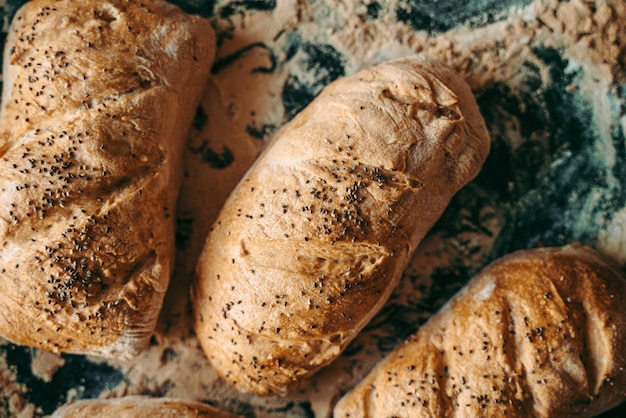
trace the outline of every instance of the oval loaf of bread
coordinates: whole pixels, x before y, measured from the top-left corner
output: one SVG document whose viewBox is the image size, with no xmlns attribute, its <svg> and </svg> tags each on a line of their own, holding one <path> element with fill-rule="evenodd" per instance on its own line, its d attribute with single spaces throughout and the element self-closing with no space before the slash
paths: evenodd
<svg viewBox="0 0 626 418">
<path fill-rule="evenodd" d="M 178 8 L 160 0 L 127 1 L 123 0 L 34 0 L 25 4 L 15 16 L 7 39 L 3 71 L 4 78 L 0 124 L 0 335 L 17 343 L 55 351 L 86 353 L 107 356 L 132 356 L 145 347 L 153 331 L 173 266 L 175 207 L 182 170 L 182 149 L 214 57 L 215 38 L 208 20 L 187 15 Z"/>
<path fill-rule="evenodd" d="M 412 336 L 385 359 L 360 383 L 339 402 L 334 411 L 335 418 L 398 417 L 587 417 L 594 416 L 626 400 L 626 279 L 622 271 L 587 247 L 572 245 L 564 247 L 519 251 L 494 262 L 471 280 L 469 284 Z"/>
<path fill-rule="evenodd" d="M 282 394 L 294 386 L 296 382 L 334 360 L 386 301 L 418 243 L 441 214 L 453 195 L 477 174 L 489 150 L 489 137 L 472 94 L 466 83 L 443 64 L 417 57 L 377 65 L 329 84 L 316 99 L 280 131 L 237 186 L 225 204 L 208 237 L 200 258 L 193 293 L 196 331 L 201 344 L 215 369 L 229 382 L 241 390 L 261 394 Z"/>
<path fill-rule="evenodd" d="M 53 413 L 49 418 L 91 418 L 95 417 L 102 418 L 236 418 L 237 416 L 217 409 L 209 405 L 203 403 L 172 398 L 152 398 L 145 396 L 126 396 L 128 397 L 105 399 L 87 399 L 78 401 L 62 406 Z"/>
</svg>

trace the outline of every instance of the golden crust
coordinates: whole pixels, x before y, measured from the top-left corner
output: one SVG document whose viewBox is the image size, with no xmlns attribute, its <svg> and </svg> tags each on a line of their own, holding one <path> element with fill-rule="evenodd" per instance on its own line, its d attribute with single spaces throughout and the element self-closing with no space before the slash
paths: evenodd
<svg viewBox="0 0 626 418">
<path fill-rule="evenodd" d="M 243 391 L 265 394 L 285 393 L 303 378 L 334 360 L 386 301 L 419 241 L 441 214 L 454 193 L 477 174 L 489 150 L 489 138 L 473 97 L 465 82 L 440 63 L 417 57 L 379 65 L 332 83 L 305 109 L 279 132 L 227 201 L 209 235 L 199 261 L 194 289 L 195 325 L 199 340 L 214 367 L 228 382 Z"/>
<path fill-rule="evenodd" d="M 626 302 L 626 279 L 621 271 L 588 247 L 571 245 L 561 248 L 548 248 L 519 251 L 494 262 L 480 273 L 455 297 L 412 336 L 384 360 L 361 382 L 338 403 L 333 414 L 336 418 L 393 416 L 500 417 L 591 417 L 623 402 L 626 385 L 626 314 L 623 307 Z"/>
<path fill-rule="evenodd" d="M 147 417 L 154 418 L 236 418 L 237 416 L 217 409 L 206 404 L 172 398 L 153 398 L 142 396 L 129 396 L 121 398 L 80 400 L 63 406 L 55 411 L 50 418 L 90 418 L 94 417 L 107 418 L 143 418 Z"/>
<path fill-rule="evenodd" d="M 17 343 L 50 350 L 125 357 L 137 354 L 146 344 L 153 330 L 172 269 L 174 249 L 174 213 L 181 173 L 183 144 L 213 60 L 215 39 L 209 23 L 160 0 L 132 1 L 63 1 L 33 0 L 22 7 L 13 20 L 5 49 L 3 99 L 0 127 L 0 334 Z"/>
</svg>

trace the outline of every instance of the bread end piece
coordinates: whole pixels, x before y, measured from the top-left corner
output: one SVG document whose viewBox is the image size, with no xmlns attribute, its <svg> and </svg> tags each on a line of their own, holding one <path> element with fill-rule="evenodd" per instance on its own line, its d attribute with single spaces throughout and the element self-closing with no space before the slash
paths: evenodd
<svg viewBox="0 0 626 418">
<path fill-rule="evenodd" d="M 100 399 L 85 399 L 64 405 L 55 411 L 49 418 L 91 418 L 95 417 L 106 418 L 226 418 L 237 418 L 238 416 L 220 410 L 204 403 L 173 398 L 155 398 L 144 396 L 128 396 L 120 398 Z"/>
</svg>

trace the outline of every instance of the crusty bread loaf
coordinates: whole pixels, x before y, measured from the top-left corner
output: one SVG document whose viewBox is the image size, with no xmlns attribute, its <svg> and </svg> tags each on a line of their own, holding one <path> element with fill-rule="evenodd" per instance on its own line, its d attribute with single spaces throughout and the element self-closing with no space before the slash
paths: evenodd
<svg viewBox="0 0 626 418">
<path fill-rule="evenodd" d="M 209 22 L 201 18 L 189 16 L 176 7 L 159 0 L 54 1 L 34 0 L 24 5 L 14 18 L 7 41 L 3 69 L 4 79 L 0 125 L 0 335 L 17 343 L 55 351 L 87 353 L 108 356 L 133 356 L 145 346 L 154 328 L 173 265 L 175 206 L 181 174 L 183 145 L 213 61 L 215 39 Z"/>
<path fill-rule="evenodd" d="M 228 199 L 210 233 L 199 261 L 194 289 L 195 327 L 200 343 L 217 372 L 238 389 L 259 394 L 283 394 L 299 381 L 335 359 L 387 300 L 418 243 L 441 214 L 455 192 L 476 175 L 489 150 L 489 138 L 471 92 L 462 79 L 440 63 L 417 57 L 374 66 L 328 85 L 316 99 L 279 132 Z"/>
<path fill-rule="evenodd" d="M 494 262 L 479 274 L 456 296 L 412 336 L 384 360 L 336 406 L 334 416 L 338 418 L 395 417 L 591 417 L 626 400 L 626 279 L 619 269 L 587 247 L 571 245 L 564 247 L 519 251 Z"/>
<path fill-rule="evenodd" d="M 49 418 L 91 418 L 95 417 L 104 418 L 236 418 L 236 415 L 221 411 L 213 407 L 203 403 L 170 398 L 152 398 L 144 396 L 129 396 L 121 398 L 81 400 L 61 406 Z"/>
</svg>

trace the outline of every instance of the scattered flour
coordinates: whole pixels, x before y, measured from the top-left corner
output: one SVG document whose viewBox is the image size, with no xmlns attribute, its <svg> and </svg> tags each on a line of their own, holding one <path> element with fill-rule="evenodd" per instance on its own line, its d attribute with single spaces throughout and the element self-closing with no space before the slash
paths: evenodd
<svg viewBox="0 0 626 418">
<path fill-rule="evenodd" d="M 176 269 L 152 346 L 132 361 L 109 361 L 110 365 L 124 373 L 125 380 L 101 394 L 102 398 L 142 394 L 208 401 L 228 410 L 244 413 L 254 411 L 256 417 L 307 416 L 306 408 L 298 405 L 307 403 L 317 418 L 329 417 L 334 403 L 384 355 L 458 289 L 458 282 L 447 288 L 437 278 L 442 270 L 464 277 L 472 275 L 488 262 L 491 250 L 505 222 L 505 208 L 494 198 L 472 184 L 460 195 L 456 211 L 440 221 L 455 224 L 453 235 L 445 228 L 436 228 L 421 244 L 400 285 L 387 306 L 341 358 L 312 378 L 306 387 L 284 400 L 241 395 L 220 381 L 197 344 L 191 326 L 188 288 L 206 233 L 225 199 L 274 133 L 288 119 L 283 86 L 290 81 L 295 88 L 330 80 L 334 76 L 318 62 L 307 60 L 306 50 L 294 48 L 294 44 L 323 45 L 329 51 L 336 51 L 346 75 L 375 63 L 421 52 L 446 62 L 464 76 L 478 98 L 494 84 L 518 85 L 531 65 L 538 74 L 537 92 L 550 88 L 553 76 L 548 65 L 537 58 L 534 49 L 545 46 L 559 50 L 567 61 L 566 72 L 586 74 L 567 88 L 580 91 L 592 106 L 595 131 L 599 137 L 593 157 L 609 168 L 618 163 L 618 151 L 612 138 L 613 116 L 624 100 L 615 90 L 615 79 L 622 69 L 626 39 L 626 2 L 534 0 L 529 6 L 510 9 L 506 19 L 482 26 L 460 26 L 439 34 L 417 31 L 395 18 L 394 9 L 401 1 L 382 2 L 376 19 L 367 18 L 374 2 L 357 0 L 331 1 L 278 0 L 274 11 L 241 12 L 213 20 L 220 37 L 217 65 L 205 91 L 202 107 L 207 116 L 205 125 L 192 129 L 185 157 L 185 176 L 179 204 L 179 219 L 184 227 L 184 243 L 177 254 Z M 23 387 L 0 354 L 0 418 L 6 410 L 12 415 L 30 417 L 38 414 L 34 405 L 28 403 Z M 626 209 L 607 219 L 597 244 L 601 251 L 626 264 Z M 519 119 L 502 120 L 502 131 L 491 125 L 492 136 L 503 134 L 512 150 L 524 145 Z M 40 352 L 32 365 L 34 375 L 50 380 L 63 361 Z M 463 210 L 463 200 L 480 199 L 485 203 Z M 480 296 L 488 298 L 493 286 L 486 286 Z M 606 181 L 618 184 L 624 180 L 608 176 Z M 580 224 L 595 221 L 584 216 Z M 622 118 L 622 132 L 626 131 L 626 119 Z M 7 1 L 0 0 L 0 9 Z"/>
</svg>

